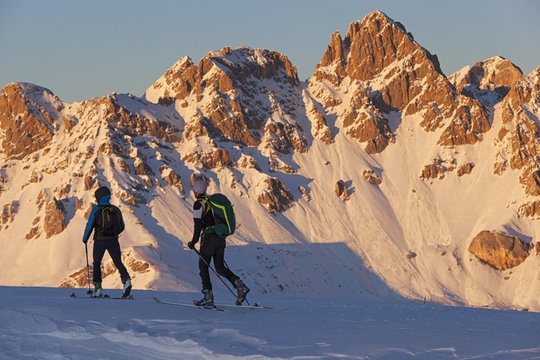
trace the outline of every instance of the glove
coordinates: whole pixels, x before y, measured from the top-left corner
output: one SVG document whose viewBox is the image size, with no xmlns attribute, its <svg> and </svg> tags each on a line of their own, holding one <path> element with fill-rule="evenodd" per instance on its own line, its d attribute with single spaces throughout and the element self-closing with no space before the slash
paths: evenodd
<svg viewBox="0 0 540 360">
<path fill-rule="evenodd" d="M 195 244 L 197 244 L 193 241 L 189 241 L 191 242 L 188 242 L 187 246 L 189 247 L 187 248 L 193 249 L 191 250 L 195 249 Z"/>
</svg>

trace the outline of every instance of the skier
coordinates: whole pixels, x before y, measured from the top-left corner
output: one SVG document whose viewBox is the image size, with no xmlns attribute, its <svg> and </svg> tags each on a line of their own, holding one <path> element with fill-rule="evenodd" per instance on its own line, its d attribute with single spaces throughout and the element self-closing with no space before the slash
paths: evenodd
<svg viewBox="0 0 540 360">
<path fill-rule="evenodd" d="M 111 191 L 106 187 L 102 186 L 95 191 L 95 197 L 98 205 L 94 206 L 90 214 L 83 237 L 83 243 L 87 243 L 92 232 L 94 229 L 93 266 L 93 278 L 94 290 L 91 295 L 93 297 L 103 297 L 101 282 L 101 264 L 105 251 L 107 250 L 120 273 L 123 286 L 122 297 L 128 297 L 132 288 L 131 279 L 121 259 L 121 253 L 118 236 L 125 228 L 121 212 L 119 208 L 110 204 Z"/>
<path fill-rule="evenodd" d="M 196 200 L 193 206 L 194 230 L 192 240 L 187 244 L 190 249 L 194 249 L 196 244 L 199 240 L 202 230 L 202 236 L 200 248 L 199 269 L 202 282 L 202 292 L 205 296 L 200 300 L 195 302 L 196 305 L 201 306 L 210 307 L 214 306 L 214 300 L 209 272 L 209 265 L 212 258 L 214 262 L 216 272 L 227 279 L 237 289 L 237 305 L 240 305 L 245 299 L 245 295 L 249 292 L 249 288 L 224 264 L 224 255 L 226 244 L 225 238 L 219 237 L 211 228 L 216 224 L 209 206 L 206 201 L 206 193 L 207 185 L 203 180 L 197 179 L 193 185 L 193 190 Z"/>
</svg>

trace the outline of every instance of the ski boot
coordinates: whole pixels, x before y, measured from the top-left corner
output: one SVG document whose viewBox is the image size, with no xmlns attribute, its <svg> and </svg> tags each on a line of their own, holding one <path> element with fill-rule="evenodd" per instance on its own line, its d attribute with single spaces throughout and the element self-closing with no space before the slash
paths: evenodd
<svg viewBox="0 0 540 360">
<path fill-rule="evenodd" d="M 246 294 L 251 290 L 239 279 L 236 279 L 233 283 L 233 284 L 237 291 L 237 294 L 236 305 L 240 305 L 244 302 Z"/>
<path fill-rule="evenodd" d="M 94 286 L 94 290 L 91 294 L 90 296 L 93 298 L 99 298 L 103 297 L 101 282 L 93 282 Z"/>
<path fill-rule="evenodd" d="M 125 298 L 129 297 L 132 286 L 130 277 L 125 277 L 127 278 L 122 279 L 123 286 L 122 297 Z"/>
<path fill-rule="evenodd" d="M 214 299 L 212 289 L 204 289 L 201 291 L 204 295 L 203 299 L 202 299 L 198 301 L 194 301 L 195 306 L 200 306 L 208 308 L 212 308 L 215 306 L 214 303 Z"/>
</svg>

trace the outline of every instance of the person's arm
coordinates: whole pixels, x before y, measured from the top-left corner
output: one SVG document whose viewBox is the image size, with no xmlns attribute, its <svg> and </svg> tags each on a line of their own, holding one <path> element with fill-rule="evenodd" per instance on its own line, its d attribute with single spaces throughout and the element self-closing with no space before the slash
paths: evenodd
<svg viewBox="0 0 540 360">
<path fill-rule="evenodd" d="M 199 240 L 201 231 L 203 230 L 204 224 L 203 219 L 202 221 L 203 211 L 203 205 L 201 201 L 196 201 L 194 204 L 193 209 L 194 227 L 192 240 L 188 243 L 188 247 L 192 249 L 193 249 L 195 245 Z"/>
<path fill-rule="evenodd" d="M 83 243 L 87 243 L 94 227 L 95 217 L 96 213 L 99 208 L 98 206 L 95 206 L 92 210 L 88 219 L 83 237 Z"/>
</svg>

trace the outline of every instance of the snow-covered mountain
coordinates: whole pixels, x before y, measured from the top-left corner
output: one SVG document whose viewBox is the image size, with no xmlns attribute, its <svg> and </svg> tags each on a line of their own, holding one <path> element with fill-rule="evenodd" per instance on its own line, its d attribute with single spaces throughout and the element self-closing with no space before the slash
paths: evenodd
<svg viewBox="0 0 540 360">
<path fill-rule="evenodd" d="M 499 57 L 487 59 L 446 78 L 436 56 L 418 44 L 404 26 L 378 11 L 351 25 L 344 38 L 336 31 L 312 77 L 300 82 L 295 67 L 282 53 L 244 47 L 211 52 L 196 63 L 184 56 L 149 87 L 143 97 L 115 93 L 79 103 L 64 103 L 45 88 L 25 83 L 10 83 L 0 92 L 0 209 L 0 285 L 87 286 L 86 262 L 82 234 L 97 186 L 106 185 L 113 190 L 113 202 L 122 208 L 127 226 L 120 239 L 125 259 L 136 289 L 183 290 L 192 291 L 200 289 L 196 255 L 185 246 L 192 234 L 191 179 L 203 175 L 210 183 L 209 192 L 223 192 L 233 201 L 240 226 L 228 242 L 228 265 L 244 277 L 255 293 L 354 298 L 402 297 L 476 306 L 526 308 L 540 312 L 540 226 L 540 169 L 538 165 L 540 100 L 540 67 L 526 76 L 511 62 Z M 121 282 L 111 262 L 105 263 L 104 287 L 118 287 Z"/>
</svg>

